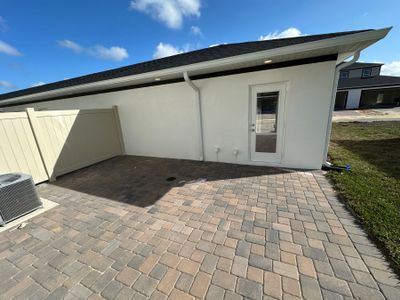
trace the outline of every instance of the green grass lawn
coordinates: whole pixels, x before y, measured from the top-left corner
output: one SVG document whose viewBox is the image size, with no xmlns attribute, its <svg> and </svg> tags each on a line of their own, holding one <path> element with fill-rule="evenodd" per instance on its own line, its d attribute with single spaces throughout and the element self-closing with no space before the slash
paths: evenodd
<svg viewBox="0 0 400 300">
<path fill-rule="evenodd" d="M 333 123 L 332 136 L 329 154 L 333 163 L 340 165 L 350 164 L 353 169 L 349 172 L 329 172 L 329 176 L 333 179 L 337 189 L 349 205 L 360 218 L 370 233 L 375 237 L 399 269 L 400 267 L 400 122 L 374 122 L 370 123 Z"/>
</svg>

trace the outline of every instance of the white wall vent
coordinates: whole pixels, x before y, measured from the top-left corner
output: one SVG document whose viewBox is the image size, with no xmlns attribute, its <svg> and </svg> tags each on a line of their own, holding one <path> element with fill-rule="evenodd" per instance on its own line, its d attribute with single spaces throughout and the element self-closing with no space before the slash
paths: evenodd
<svg viewBox="0 0 400 300">
<path fill-rule="evenodd" d="M 31 176 L 26 174 L 18 173 L 12 173 L 0 175 L 0 227 L 5 224 L 42 206 L 42 203 L 39 197 Z"/>
</svg>

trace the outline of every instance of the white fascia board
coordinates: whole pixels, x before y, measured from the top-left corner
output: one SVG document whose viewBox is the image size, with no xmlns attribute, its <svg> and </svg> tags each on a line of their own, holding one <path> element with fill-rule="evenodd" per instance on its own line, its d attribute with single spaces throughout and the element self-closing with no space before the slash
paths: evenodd
<svg viewBox="0 0 400 300">
<path fill-rule="evenodd" d="M 131 83 L 137 80 L 142 80 L 152 78 L 170 76 L 176 74 L 182 74 L 185 72 L 198 71 L 204 69 L 227 66 L 234 64 L 249 62 L 266 58 L 270 59 L 276 57 L 310 51 L 320 50 L 331 47 L 337 47 L 364 42 L 370 41 L 366 47 L 385 37 L 392 27 L 363 32 L 317 41 L 288 46 L 247 54 L 239 55 L 231 57 L 193 64 L 135 75 L 101 81 L 48 91 L 40 93 L 32 94 L 1 101 L 0 105 L 3 106 L 17 102 L 22 102 L 54 97 L 73 94 L 77 92 L 85 92 L 85 90 L 94 90 L 102 88 L 110 87 L 116 84 Z"/>
</svg>

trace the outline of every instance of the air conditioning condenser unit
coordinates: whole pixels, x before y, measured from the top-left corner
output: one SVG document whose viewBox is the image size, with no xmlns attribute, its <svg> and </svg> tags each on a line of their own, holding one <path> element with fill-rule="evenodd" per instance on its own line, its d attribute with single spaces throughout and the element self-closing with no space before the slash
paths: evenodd
<svg viewBox="0 0 400 300">
<path fill-rule="evenodd" d="M 35 210 L 43 206 L 36 190 L 35 185 L 31 176 L 26 174 L 18 173 L 0 174 L 0 226 L 1 226 Z"/>
</svg>

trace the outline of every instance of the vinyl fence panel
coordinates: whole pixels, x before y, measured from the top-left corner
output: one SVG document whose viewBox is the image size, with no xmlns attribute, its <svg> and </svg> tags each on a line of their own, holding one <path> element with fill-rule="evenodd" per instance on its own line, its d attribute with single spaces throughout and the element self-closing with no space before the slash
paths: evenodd
<svg viewBox="0 0 400 300">
<path fill-rule="evenodd" d="M 51 179 L 67 173 L 119 155 L 123 154 L 123 142 L 116 108 L 112 109 L 76 110 L 44 111 L 35 111 L 28 109 L 28 113 L 40 148 L 47 171 Z"/>
<path fill-rule="evenodd" d="M 109 109 L 77 110 L 39 111 L 29 108 L 24 112 L 14 112 L 0 113 L 0 173 L 19 172 L 31 174 L 36 184 L 48 180 L 55 180 L 56 177 L 113 157 L 124 153 L 124 147 L 117 107 Z"/>
<path fill-rule="evenodd" d="M 39 183 L 49 179 L 47 174 L 33 133 L 30 124 L 28 117 L 26 112 L 13 112 L 9 113 L 0 113 L 0 173 L 20 172 L 30 174 L 33 178 L 35 183 Z"/>
</svg>

